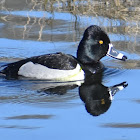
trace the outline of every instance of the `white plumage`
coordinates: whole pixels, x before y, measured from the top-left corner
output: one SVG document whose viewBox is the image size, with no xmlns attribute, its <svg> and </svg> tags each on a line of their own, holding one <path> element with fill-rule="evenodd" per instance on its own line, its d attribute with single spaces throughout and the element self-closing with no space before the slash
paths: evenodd
<svg viewBox="0 0 140 140">
<path fill-rule="evenodd" d="M 47 67 L 40 64 L 35 64 L 32 62 L 28 62 L 26 63 L 20 67 L 19 72 L 18 70 L 18 75 L 22 75 L 21 76 L 34 78 L 41 79 L 53 80 L 58 81 L 68 81 L 83 80 L 85 78 L 84 73 L 84 72 L 80 66 L 81 65 L 77 64 L 76 68 L 72 70 L 64 70 L 52 69 Z"/>
</svg>

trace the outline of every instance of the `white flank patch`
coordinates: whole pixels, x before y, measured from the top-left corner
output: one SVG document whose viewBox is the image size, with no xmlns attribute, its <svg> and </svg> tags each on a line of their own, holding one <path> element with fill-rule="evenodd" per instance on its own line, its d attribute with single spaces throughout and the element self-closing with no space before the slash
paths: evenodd
<svg viewBox="0 0 140 140">
<path fill-rule="evenodd" d="M 79 64 L 77 64 L 76 68 L 72 70 L 64 70 L 52 69 L 47 67 L 40 64 L 35 64 L 31 62 L 28 62 L 26 63 L 20 67 L 19 72 L 18 70 L 18 75 L 20 75 L 26 77 L 34 78 L 39 79 L 55 80 L 58 81 L 70 81 L 83 80 L 84 78 L 84 72 L 81 68 Z"/>
</svg>

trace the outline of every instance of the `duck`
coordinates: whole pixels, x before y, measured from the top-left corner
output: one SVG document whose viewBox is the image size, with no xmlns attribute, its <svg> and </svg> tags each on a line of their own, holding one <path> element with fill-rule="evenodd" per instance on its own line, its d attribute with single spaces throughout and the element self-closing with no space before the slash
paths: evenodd
<svg viewBox="0 0 140 140">
<path fill-rule="evenodd" d="M 77 56 L 75 57 L 69 54 L 65 54 L 61 52 L 59 52 L 37 56 L 35 56 L 7 64 L 3 65 L 1 70 L 0 73 L 5 75 L 7 79 L 17 79 L 20 77 L 32 78 L 39 79 L 43 79 L 53 81 L 63 82 L 70 81 L 77 81 L 84 80 L 86 76 L 87 73 L 90 74 L 100 73 L 103 69 L 104 65 L 100 62 L 101 58 L 106 57 L 104 56 L 109 56 L 119 60 L 125 61 L 127 58 L 124 54 L 117 52 L 114 48 L 106 32 L 100 27 L 96 25 L 91 25 L 86 29 L 80 42 L 77 49 Z"/>
</svg>

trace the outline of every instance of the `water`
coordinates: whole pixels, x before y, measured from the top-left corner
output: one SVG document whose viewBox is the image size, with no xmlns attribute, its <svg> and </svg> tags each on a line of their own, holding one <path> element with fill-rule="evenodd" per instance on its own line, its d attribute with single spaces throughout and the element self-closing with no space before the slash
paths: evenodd
<svg viewBox="0 0 140 140">
<path fill-rule="evenodd" d="M 23 140 L 28 139 L 35 139 L 33 140 L 44 139 L 60 140 L 67 139 L 74 139 L 119 140 L 138 140 L 140 135 L 139 133 L 140 125 L 140 115 L 139 111 L 140 105 L 139 85 L 140 65 L 140 51 L 139 47 L 140 39 L 140 18 L 139 1 L 127 2 L 117 1 L 99 2 L 95 1 L 92 3 L 83 1 L 72 3 L 66 2 L 32 1 L 2 0 L 0 3 L 0 65 L 37 55 L 56 52 L 62 52 L 74 55 L 75 57 L 77 46 L 82 36 L 84 31 L 89 25 L 94 24 L 101 26 L 108 34 L 116 49 L 128 56 L 128 60 L 123 62 L 106 57 L 101 60 L 107 68 L 100 80 L 103 82 L 91 81 L 91 83 L 85 83 L 82 87 L 80 82 L 72 83 L 54 83 L 45 81 L 29 79 L 7 80 L 4 76 L 0 76 L 0 135 L 3 140 L 19 139 Z M 93 116 L 86 109 L 86 104 L 85 99 L 91 99 L 92 94 L 96 92 L 97 87 L 104 90 L 109 87 L 123 82 L 127 82 L 128 86 L 122 90 L 117 92 L 112 102 L 109 102 L 108 108 L 98 116 Z M 105 100 L 100 100 L 103 105 Z M 86 93 L 80 92 L 85 90 Z"/>
</svg>

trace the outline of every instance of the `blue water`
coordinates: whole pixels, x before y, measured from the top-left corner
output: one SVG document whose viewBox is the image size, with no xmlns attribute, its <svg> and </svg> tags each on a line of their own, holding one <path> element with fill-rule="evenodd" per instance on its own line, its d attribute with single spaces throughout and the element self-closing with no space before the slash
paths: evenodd
<svg viewBox="0 0 140 140">
<path fill-rule="evenodd" d="M 66 95 L 62 96 L 54 95 L 47 97 L 47 95 L 40 95 L 30 89 L 25 88 L 29 88 L 26 81 L 7 81 L 3 79 L 1 89 L 1 104 L 0 108 L 1 110 L 0 131 L 0 135 L 5 139 L 10 139 L 11 137 L 17 139 L 21 138 L 24 139 L 28 139 L 32 138 L 37 139 L 41 138 L 62 139 L 74 139 L 78 138 L 83 139 L 87 138 L 102 139 L 136 139 L 139 135 L 139 128 L 132 127 L 128 128 L 120 128 L 122 127 L 117 128 L 105 127 L 105 125 L 112 124 L 140 124 L 139 119 L 140 115 L 138 111 L 139 109 L 139 104 L 135 101 L 139 99 L 139 88 L 138 84 L 139 80 L 136 80 L 137 75 L 139 74 L 139 70 L 129 70 L 121 74 L 104 80 L 106 87 L 126 80 L 129 84 L 127 88 L 115 95 L 114 99 L 109 109 L 106 113 L 96 117 L 89 115 L 86 111 L 83 103 L 80 99 L 78 95 L 78 89 L 70 90 Z M 33 118 L 37 115 L 47 115 L 51 118 L 41 117 Z M 23 115 L 28 115 L 27 119 L 22 118 Z M 6 90 L 3 90 L 5 86 Z"/>
<path fill-rule="evenodd" d="M 57 94 L 62 92 L 59 87 L 56 91 L 55 89 L 55 94 L 49 94 L 51 89 L 58 87 L 73 84 L 71 83 L 51 83 L 47 81 L 42 81 L 27 79 L 11 80 L 7 80 L 4 76 L 0 76 L 0 135 L 3 140 L 19 139 L 24 140 L 30 139 L 39 140 L 37 139 L 66 140 L 79 139 L 83 140 L 87 139 L 104 140 L 139 140 L 140 120 L 139 121 L 140 115 L 139 110 L 140 106 L 139 81 L 140 69 L 139 60 L 140 60 L 138 47 L 140 34 L 139 33 L 134 36 L 134 32 L 130 33 L 122 32 L 124 33 L 108 31 L 109 36 L 111 40 L 115 45 L 116 49 L 128 56 L 128 60 L 125 62 L 121 62 L 107 57 L 101 60 L 107 66 L 108 70 L 104 75 L 102 82 L 104 86 L 109 87 L 126 81 L 128 83 L 127 87 L 115 95 L 110 107 L 105 113 L 98 116 L 92 116 L 86 111 L 84 102 L 80 99 L 78 86 L 74 86 L 73 88 L 68 88 L 64 94 Z M 20 21 L 22 19 L 17 19 L 18 26 L 14 26 L 15 20 L 10 19 L 10 22 L 0 21 L 0 28 L 3 32 L 0 35 L 0 65 L 19 60 L 23 58 L 39 55 L 47 53 L 60 52 L 71 54 L 75 56 L 77 47 L 83 33 L 84 29 L 92 23 L 108 28 L 108 30 L 114 27 L 114 26 L 121 29 L 124 26 L 135 26 L 137 22 L 133 21 L 128 22 L 124 20 L 115 19 L 111 19 L 101 16 L 97 17 L 79 16 L 79 23 L 83 23 L 74 30 L 74 16 L 68 13 L 61 13 L 55 12 L 53 16 L 56 23 L 61 20 L 62 24 L 54 25 L 53 28 L 49 27 L 45 27 L 42 33 L 42 39 L 38 40 L 38 31 L 40 28 L 36 29 L 36 32 L 30 30 L 28 35 L 24 39 L 19 35 L 23 33 L 24 27 Z M 47 18 L 52 16 L 50 13 L 41 11 L 42 12 L 34 11 L 30 12 L 24 11 L 12 11 L 9 16 L 20 18 L 30 16 L 31 18 L 44 18 L 44 14 L 47 14 Z M 38 27 L 37 23 L 31 26 L 31 29 Z M 2 10 L 1 15 L 7 15 L 8 13 Z M 125 43 L 127 47 L 119 45 L 120 41 L 123 45 Z M 51 37 L 46 35 L 53 33 Z M 125 24 L 121 26 L 120 22 Z M 104 24 L 100 24 L 102 20 Z"/>
</svg>

